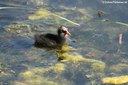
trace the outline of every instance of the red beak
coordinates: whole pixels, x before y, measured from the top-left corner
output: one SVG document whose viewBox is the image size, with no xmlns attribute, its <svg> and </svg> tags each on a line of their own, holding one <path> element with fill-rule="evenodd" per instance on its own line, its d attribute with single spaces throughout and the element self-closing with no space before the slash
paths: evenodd
<svg viewBox="0 0 128 85">
<path fill-rule="evenodd" d="M 71 33 L 67 31 L 66 33 L 69 37 L 71 34 Z"/>
</svg>

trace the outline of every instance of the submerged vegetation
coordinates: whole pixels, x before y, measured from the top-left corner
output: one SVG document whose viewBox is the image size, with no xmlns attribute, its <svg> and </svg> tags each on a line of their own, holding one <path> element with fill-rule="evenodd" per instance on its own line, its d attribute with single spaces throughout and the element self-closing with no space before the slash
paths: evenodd
<svg viewBox="0 0 128 85">
<path fill-rule="evenodd" d="M 103 84 L 104 83 L 111 84 L 119 85 L 120 84 L 128 84 L 128 75 L 124 75 L 126 76 L 113 77 L 107 77 L 102 79 Z"/>
<path fill-rule="evenodd" d="M 25 23 L 18 22 L 14 23 L 13 23 L 5 27 L 7 28 L 5 30 L 8 32 L 21 36 L 29 38 L 32 38 L 33 37 L 32 32 L 32 27 L 29 25 Z"/>
<path fill-rule="evenodd" d="M 28 17 L 29 20 L 38 20 L 43 18 L 44 19 L 47 21 L 49 18 L 52 22 L 53 20 L 52 24 L 53 22 L 57 24 L 61 24 L 62 20 L 64 20 L 75 25 L 76 25 L 80 26 L 81 25 L 70 20 L 56 14 L 49 11 L 45 9 L 39 9 L 35 14 Z"/>
<path fill-rule="evenodd" d="M 32 67 L 26 71 L 25 72 L 21 72 L 19 75 L 19 77 L 18 81 L 15 81 L 14 84 L 16 85 L 20 85 L 21 82 L 20 81 L 22 81 L 22 83 L 26 85 L 27 83 L 27 85 L 30 84 L 34 85 L 35 84 L 40 85 L 44 84 L 51 85 L 59 85 L 61 81 L 62 85 L 73 85 L 72 82 L 64 78 L 60 75 L 62 75 L 66 74 L 64 73 L 68 71 L 70 73 L 72 73 L 73 72 L 72 76 L 75 75 L 73 76 L 77 75 L 77 72 L 75 72 L 75 74 L 72 70 L 77 71 L 77 69 L 79 70 L 83 70 L 87 68 L 85 67 L 80 68 L 80 65 L 83 65 L 81 64 L 86 65 L 84 64 L 88 65 L 90 64 L 91 66 L 90 67 L 96 71 L 96 70 L 99 71 L 103 71 L 105 67 L 105 64 L 102 62 L 97 60 L 91 59 L 87 59 L 78 54 L 76 55 L 63 54 L 63 58 L 64 57 L 66 58 L 63 60 L 67 62 L 61 62 L 57 63 L 53 66 L 54 65 L 45 68 L 39 67 Z M 73 66 L 74 68 L 71 67 Z M 44 78 L 45 75 L 45 80 Z M 68 70 L 69 68 L 70 70 Z M 97 76 L 96 74 L 95 76 Z M 98 69 L 100 70 L 97 70 Z"/>
</svg>

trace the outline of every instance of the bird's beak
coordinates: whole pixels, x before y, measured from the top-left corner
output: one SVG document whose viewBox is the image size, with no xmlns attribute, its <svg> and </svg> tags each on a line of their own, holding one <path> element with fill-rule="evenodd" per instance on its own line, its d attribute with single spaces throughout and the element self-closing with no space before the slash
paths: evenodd
<svg viewBox="0 0 128 85">
<path fill-rule="evenodd" d="M 71 33 L 67 31 L 66 34 L 69 36 L 71 36 Z"/>
</svg>

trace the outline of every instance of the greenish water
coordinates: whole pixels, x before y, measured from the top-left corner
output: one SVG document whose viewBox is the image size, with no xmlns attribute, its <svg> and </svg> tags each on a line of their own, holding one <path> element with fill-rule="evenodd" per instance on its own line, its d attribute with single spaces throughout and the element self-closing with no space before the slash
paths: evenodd
<svg viewBox="0 0 128 85">
<path fill-rule="evenodd" d="M 1 0 L 0 3 L 0 85 L 61 85 L 102 85 L 102 79 L 105 77 L 112 77 L 119 76 L 128 75 L 128 51 L 127 53 L 128 47 L 128 21 L 127 19 L 128 15 L 128 4 L 105 4 L 98 0 L 93 1 L 85 0 L 36 0 Z M 70 59 L 66 62 L 62 62 L 58 61 L 58 57 L 56 53 L 52 50 L 41 49 L 34 47 L 34 43 L 33 34 L 36 32 L 31 29 L 34 28 L 40 31 L 47 32 L 51 32 L 55 33 L 56 29 L 62 24 L 68 27 L 72 35 L 69 40 L 70 46 L 77 51 L 73 52 L 66 52 L 70 55 L 77 55 L 82 56 L 83 60 L 79 60 L 79 57 L 74 60 Z M 123 34 L 122 43 L 121 46 L 118 41 L 119 34 Z M 104 12 L 104 16 L 98 18 L 97 14 L 99 10 Z M 41 18 L 35 16 L 41 10 L 43 9 Z M 66 18 L 65 20 L 57 16 L 59 16 Z M 73 39 L 77 42 L 72 42 Z M 80 26 L 76 25 L 80 23 Z M 2 8 L 7 7 L 9 8 Z"/>
</svg>

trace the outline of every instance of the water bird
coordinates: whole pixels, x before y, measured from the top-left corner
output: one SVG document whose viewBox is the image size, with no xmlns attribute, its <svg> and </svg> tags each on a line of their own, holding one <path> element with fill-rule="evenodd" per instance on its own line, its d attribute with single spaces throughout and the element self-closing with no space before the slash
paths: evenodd
<svg viewBox="0 0 128 85">
<path fill-rule="evenodd" d="M 35 34 L 35 46 L 41 48 L 43 47 L 48 48 L 62 48 L 63 45 L 67 44 L 66 39 L 69 35 L 71 35 L 69 31 L 68 32 L 68 28 L 66 28 L 66 27 L 62 25 L 62 26 L 59 27 L 57 31 L 57 34 L 53 34 L 49 33 L 45 34 Z"/>
</svg>

